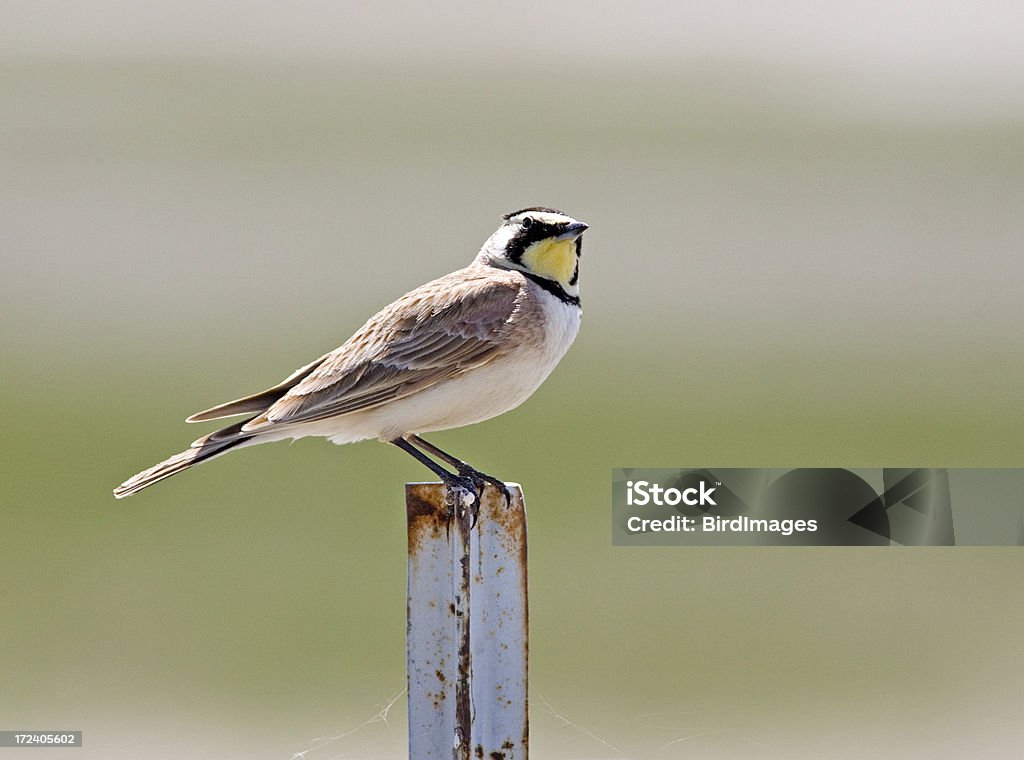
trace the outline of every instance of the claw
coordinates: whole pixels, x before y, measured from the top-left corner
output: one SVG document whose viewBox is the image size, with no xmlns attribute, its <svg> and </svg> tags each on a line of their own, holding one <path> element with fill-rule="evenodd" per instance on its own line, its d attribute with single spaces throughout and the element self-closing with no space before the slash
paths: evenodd
<svg viewBox="0 0 1024 760">
<path fill-rule="evenodd" d="M 483 473 L 468 465 L 465 465 L 459 468 L 459 475 L 465 478 L 469 478 L 479 483 L 489 483 L 493 485 L 501 491 L 504 498 L 506 510 L 511 506 L 512 494 L 510 490 L 503 481 L 493 476 Z"/>
<path fill-rule="evenodd" d="M 444 479 L 446 490 L 446 501 L 452 508 L 453 515 L 463 515 L 465 510 L 469 510 L 471 517 L 470 529 L 475 527 L 480 510 L 482 485 L 475 479 L 460 473 Z M 472 497 L 470 503 L 466 505 L 465 500 L 460 498 L 456 502 L 456 494 L 467 493 Z"/>
</svg>

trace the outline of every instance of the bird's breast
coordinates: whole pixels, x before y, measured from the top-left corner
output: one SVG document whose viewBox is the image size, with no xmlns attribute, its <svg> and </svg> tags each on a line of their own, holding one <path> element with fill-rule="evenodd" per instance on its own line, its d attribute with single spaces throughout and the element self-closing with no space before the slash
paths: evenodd
<svg viewBox="0 0 1024 760">
<path fill-rule="evenodd" d="M 581 320 L 581 310 L 579 306 L 566 303 L 545 293 L 544 298 L 540 301 L 543 314 L 545 352 L 551 364 L 549 372 L 565 354 L 574 341 L 579 331 Z"/>
</svg>

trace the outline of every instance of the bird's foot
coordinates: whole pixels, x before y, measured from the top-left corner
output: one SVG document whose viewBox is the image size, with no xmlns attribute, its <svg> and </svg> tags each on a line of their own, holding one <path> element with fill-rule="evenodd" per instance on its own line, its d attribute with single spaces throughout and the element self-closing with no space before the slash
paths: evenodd
<svg viewBox="0 0 1024 760">
<path fill-rule="evenodd" d="M 461 477 L 469 478 L 478 483 L 482 489 L 483 483 L 489 483 L 493 485 L 502 492 L 505 502 L 506 509 L 510 507 L 512 499 L 512 493 L 505 483 L 496 477 L 483 473 L 465 464 L 457 469 Z"/>
<path fill-rule="evenodd" d="M 470 528 L 475 527 L 479 514 L 483 484 L 481 480 L 460 472 L 458 475 L 451 474 L 442 479 L 446 488 L 446 502 L 451 507 L 453 516 L 461 517 L 468 511 L 471 517 Z"/>
</svg>

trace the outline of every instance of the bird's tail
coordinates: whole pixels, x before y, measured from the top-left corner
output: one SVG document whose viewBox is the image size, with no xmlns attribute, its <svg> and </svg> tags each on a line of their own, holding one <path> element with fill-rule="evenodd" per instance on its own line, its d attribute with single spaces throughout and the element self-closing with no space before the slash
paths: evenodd
<svg viewBox="0 0 1024 760">
<path fill-rule="evenodd" d="M 226 440 L 215 440 L 216 432 L 198 440 L 188 449 L 173 456 L 133 476 L 112 491 L 117 499 L 129 496 L 161 480 L 221 454 L 247 441 L 248 437 L 237 437 Z"/>
</svg>

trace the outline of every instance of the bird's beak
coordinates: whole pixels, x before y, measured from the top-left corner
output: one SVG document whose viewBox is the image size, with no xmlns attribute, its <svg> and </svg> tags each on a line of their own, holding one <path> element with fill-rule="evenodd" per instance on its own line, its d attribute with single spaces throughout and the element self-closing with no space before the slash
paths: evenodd
<svg viewBox="0 0 1024 760">
<path fill-rule="evenodd" d="M 558 235 L 557 239 L 562 240 L 570 240 L 578 238 L 581 235 L 587 230 L 589 225 L 585 223 L 576 221 L 570 224 L 566 227 L 562 233 Z"/>
</svg>

